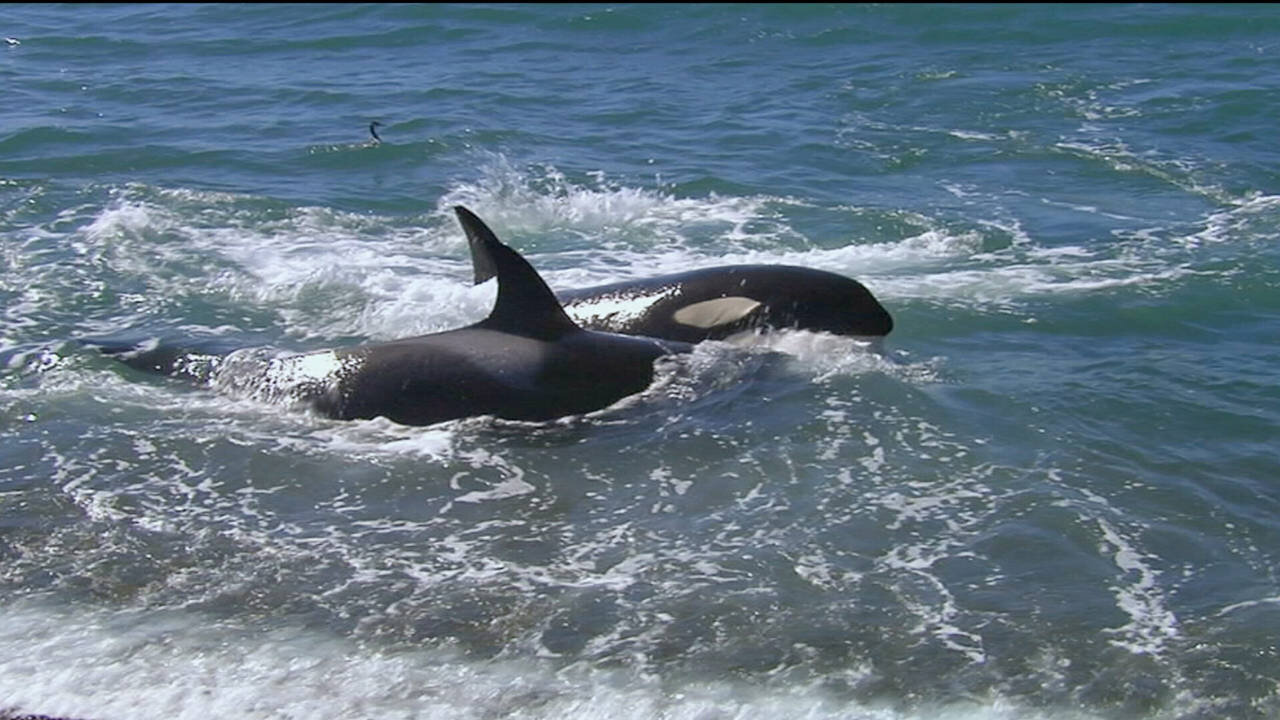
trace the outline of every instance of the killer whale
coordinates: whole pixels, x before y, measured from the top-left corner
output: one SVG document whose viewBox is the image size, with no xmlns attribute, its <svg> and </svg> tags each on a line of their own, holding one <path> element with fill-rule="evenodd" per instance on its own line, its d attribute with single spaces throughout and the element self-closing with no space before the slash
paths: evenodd
<svg viewBox="0 0 1280 720">
<path fill-rule="evenodd" d="M 850 336 L 880 337 L 893 331 L 893 318 L 864 285 L 843 275 L 810 268 L 785 265 L 727 265 L 555 293 L 568 315 L 581 326 L 593 330 L 693 343 L 709 339 L 723 339 L 741 331 L 761 328 L 810 330 Z M 493 278 L 496 266 L 485 243 L 470 242 L 475 284 Z"/>
<path fill-rule="evenodd" d="M 860 282 L 835 273 L 804 267 L 781 265 L 728 265 L 559 292 L 558 296 L 567 312 L 584 327 L 604 331 L 694 343 L 708 339 L 723 339 L 742 331 L 756 329 L 796 329 L 854 336 L 877 337 L 887 335 L 893 328 L 892 317 Z"/>
<path fill-rule="evenodd" d="M 404 425 L 425 425 L 484 414 L 511 420 L 542 421 L 599 410 L 649 387 L 654 375 L 654 361 L 663 356 L 690 351 L 686 343 L 585 330 L 572 320 L 537 272 L 521 255 L 498 240 L 481 219 L 462 206 L 453 208 L 470 244 L 483 252 L 499 286 L 493 308 L 485 319 L 464 328 L 386 342 L 275 357 L 204 354 L 164 346 L 129 350 L 103 348 L 132 367 L 192 378 L 266 399 L 302 404 L 323 415 L 344 420 L 384 417 Z"/>
</svg>

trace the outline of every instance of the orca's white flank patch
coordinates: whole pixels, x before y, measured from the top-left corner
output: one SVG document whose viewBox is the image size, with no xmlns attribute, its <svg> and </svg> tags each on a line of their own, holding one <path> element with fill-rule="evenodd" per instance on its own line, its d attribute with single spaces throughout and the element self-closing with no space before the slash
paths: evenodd
<svg viewBox="0 0 1280 720">
<path fill-rule="evenodd" d="M 761 303 L 751 298 L 739 296 L 731 296 L 695 303 L 682 308 L 674 313 L 673 317 L 677 322 L 691 327 L 708 328 L 730 324 L 741 319 L 761 305 Z"/>
</svg>

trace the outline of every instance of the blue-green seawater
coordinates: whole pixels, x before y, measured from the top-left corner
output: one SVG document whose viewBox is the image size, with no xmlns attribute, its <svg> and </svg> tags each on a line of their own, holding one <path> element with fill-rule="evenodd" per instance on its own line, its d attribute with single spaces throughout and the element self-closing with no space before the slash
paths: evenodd
<svg viewBox="0 0 1280 720">
<path fill-rule="evenodd" d="M 1280 10 L 1271 5 L 391 5 L 5 5 L 0 11 L 0 655 L 0 709 L 84 718 L 1277 718 L 1280 708 Z M 483 318 L 494 289 L 472 286 L 465 242 L 451 207 L 471 207 L 560 288 L 734 262 L 788 263 L 861 279 L 896 317 L 884 346 L 795 331 L 699 348 L 661 370 L 653 389 L 597 414 L 534 426 L 479 418 L 427 428 L 335 421 L 136 373 L 76 342 L 83 337 L 176 338 L 303 350 L 444 330 Z M 375 119 L 384 143 L 367 143 Z"/>
</svg>

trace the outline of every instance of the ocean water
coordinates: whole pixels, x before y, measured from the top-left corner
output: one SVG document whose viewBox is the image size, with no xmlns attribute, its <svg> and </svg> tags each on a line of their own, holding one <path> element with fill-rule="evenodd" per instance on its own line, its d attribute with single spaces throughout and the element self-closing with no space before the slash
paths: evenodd
<svg viewBox="0 0 1280 720">
<path fill-rule="evenodd" d="M 0 710 L 99 720 L 161 718 L 1272 718 L 1280 716 L 1280 250 L 1280 12 L 1273 6 L 340 5 L 5 5 L 0 12 L 0 640 Z M 133 372 L 75 342 L 81 337 L 179 338 L 303 350 L 445 330 L 484 317 L 494 289 L 474 286 L 454 204 L 468 205 L 559 288 L 735 262 L 789 263 L 861 279 L 894 315 L 897 327 L 881 346 L 797 331 L 705 344 L 661 368 L 653 388 L 596 414 L 536 425 L 479 418 L 422 428 L 329 420 Z"/>
</svg>

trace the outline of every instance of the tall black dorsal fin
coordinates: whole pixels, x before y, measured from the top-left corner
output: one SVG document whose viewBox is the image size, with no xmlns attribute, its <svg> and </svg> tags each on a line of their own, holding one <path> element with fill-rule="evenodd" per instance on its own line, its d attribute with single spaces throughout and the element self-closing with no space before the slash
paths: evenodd
<svg viewBox="0 0 1280 720">
<path fill-rule="evenodd" d="M 476 224 L 485 232 L 471 232 L 464 220 L 463 224 L 466 231 L 473 266 L 474 284 L 478 285 L 496 276 L 498 270 L 490 248 L 492 244 L 486 239 L 491 239 L 493 243 L 497 243 L 496 239 L 491 230 L 476 218 Z M 459 217 L 465 208 L 458 207 Z M 475 219 L 474 214 L 470 216 Z"/>
<path fill-rule="evenodd" d="M 473 258 L 483 257 L 498 282 L 498 291 L 493 310 L 478 326 L 522 336 L 540 339 L 553 339 L 565 333 L 579 329 L 564 311 L 559 301 L 533 267 L 518 253 L 499 241 L 492 231 L 473 213 L 464 207 L 456 205 L 455 210 L 472 249 Z M 479 264 L 477 260 L 477 282 L 479 282 Z"/>
</svg>

